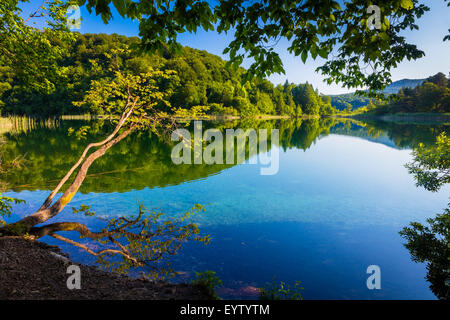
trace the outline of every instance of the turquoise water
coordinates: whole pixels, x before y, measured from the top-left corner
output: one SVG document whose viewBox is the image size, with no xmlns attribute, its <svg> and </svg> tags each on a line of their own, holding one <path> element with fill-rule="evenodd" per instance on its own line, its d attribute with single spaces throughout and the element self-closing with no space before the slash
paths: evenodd
<svg viewBox="0 0 450 320">
<path fill-rule="evenodd" d="M 148 163 L 159 170 L 152 175 L 150 170 L 133 189 L 133 181 L 139 180 L 139 175 L 117 187 L 114 182 L 124 180 L 124 172 L 88 178 L 92 180 L 88 187 L 73 198 L 71 206 L 87 204 L 100 216 L 110 217 L 137 212 L 139 202 L 149 208 L 158 208 L 170 215 L 177 216 L 197 203 L 204 204 L 206 211 L 195 217 L 202 233 L 211 235 L 213 241 L 207 246 L 194 243 L 187 244 L 179 254 L 172 258 L 175 270 L 182 272 L 181 281 L 189 281 L 196 271 L 214 270 L 224 283 L 218 294 L 225 298 L 256 298 L 254 287 L 260 287 L 275 280 L 290 283 L 300 280 L 304 288 L 304 299 L 435 299 L 426 282 L 426 265 L 412 262 L 408 251 L 402 245 L 403 241 L 397 232 L 412 221 L 423 222 L 441 212 L 448 202 L 450 187 L 445 187 L 437 194 L 418 189 L 403 165 L 411 160 L 410 148 L 403 143 L 400 150 L 397 146 L 400 134 L 393 136 L 392 131 L 382 131 L 381 135 L 368 137 L 362 134 L 367 129 L 357 126 L 342 133 L 339 124 L 333 124 L 323 132 L 317 131 L 313 139 L 304 145 L 273 147 L 280 149 L 279 173 L 271 176 L 260 176 L 260 165 L 244 164 L 219 168 L 186 178 L 185 172 L 169 165 L 163 168 L 156 164 L 154 156 Z M 53 182 L 42 182 L 56 178 L 51 166 L 39 173 L 40 177 L 27 186 L 18 175 L 29 176 L 27 171 L 18 172 L 7 195 L 26 200 L 26 204 L 15 206 L 13 219 L 37 209 L 47 195 Z M 110 155 L 117 161 L 130 164 L 124 171 L 146 165 L 145 152 L 138 148 L 133 152 L 124 149 Z M 102 225 L 97 218 L 75 216 L 67 208 L 52 221 L 81 221 L 95 229 Z M 91 263 L 95 260 L 88 254 L 46 236 L 43 241 L 60 245 L 76 261 Z M 30 133 L 9 138 L 11 155 L 22 152 L 22 148 L 33 149 L 27 143 L 37 138 Z M 378 265 L 381 269 L 381 290 L 368 290 L 366 284 L 368 276 L 366 270 L 369 265 Z M 36 164 L 47 150 L 36 147 L 30 152 Z M 136 137 L 131 140 L 141 147 L 152 145 L 143 137 Z M 110 171 L 111 164 L 104 163 L 93 168 L 93 172 Z M 64 149 L 54 151 L 64 164 Z M 54 130 L 44 130 L 47 136 L 58 135 Z M 167 149 L 159 161 L 167 161 Z M 303 123 L 288 141 L 294 140 Z M 141 158 L 138 164 L 131 158 L 137 156 Z M 152 177 L 162 172 L 156 183 Z"/>
</svg>

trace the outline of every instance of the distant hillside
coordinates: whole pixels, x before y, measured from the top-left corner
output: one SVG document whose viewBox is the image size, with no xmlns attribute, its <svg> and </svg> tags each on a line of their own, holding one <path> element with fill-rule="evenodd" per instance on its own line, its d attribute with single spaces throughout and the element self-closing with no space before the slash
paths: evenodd
<svg viewBox="0 0 450 320">
<path fill-rule="evenodd" d="M 411 113 L 450 113 L 450 82 L 447 78 L 444 73 L 440 72 L 435 75 L 428 78 L 421 84 L 413 88 L 403 88 L 396 95 L 396 99 L 390 102 L 389 104 L 377 106 L 372 112 L 378 115 L 388 114 Z"/>
<path fill-rule="evenodd" d="M 388 94 L 397 94 L 400 90 L 400 89 L 408 87 L 409 88 L 413 89 L 419 85 L 420 85 L 427 79 L 401 79 L 403 80 L 396 81 L 386 87 L 383 93 Z"/>
<path fill-rule="evenodd" d="M 330 96 L 332 106 L 339 110 L 347 110 L 351 105 L 351 109 L 354 110 L 368 105 L 370 99 L 363 96 L 359 96 L 354 93 L 346 93 L 348 94 L 334 95 Z M 383 93 L 388 94 L 396 94 L 403 88 L 409 88 L 413 89 L 418 86 L 422 84 L 426 79 L 401 79 L 403 80 L 396 81 L 386 87 Z"/>
</svg>

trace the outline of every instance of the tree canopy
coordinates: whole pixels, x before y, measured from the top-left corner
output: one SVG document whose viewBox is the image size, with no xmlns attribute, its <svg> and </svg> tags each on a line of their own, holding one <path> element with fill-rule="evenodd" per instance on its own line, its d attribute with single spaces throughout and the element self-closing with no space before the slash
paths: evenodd
<svg viewBox="0 0 450 320">
<path fill-rule="evenodd" d="M 171 48 L 177 48 L 177 35 L 184 32 L 195 32 L 200 29 L 215 30 L 220 33 L 234 31 L 234 38 L 223 52 L 229 54 L 231 63 L 236 66 L 240 65 L 246 57 L 254 61 L 246 74 L 250 76 L 255 75 L 262 78 L 273 73 L 284 72 L 282 61 L 274 49 L 280 38 L 289 41 L 289 52 L 305 61 L 310 57 L 315 59 L 319 56 L 328 60 L 318 70 L 326 76 L 329 83 L 335 82 L 350 88 L 368 87 L 370 95 L 376 95 L 376 90 L 382 90 L 390 81 L 391 69 L 396 67 L 403 59 L 413 60 L 423 57 L 424 53 L 402 35 L 402 31 L 418 29 L 417 20 L 429 9 L 423 0 L 387 0 L 377 4 L 380 14 L 379 21 L 371 19 L 369 3 L 364 0 L 331 1 L 327 0 L 297 0 L 293 1 L 271 0 L 252 2 L 241 0 L 223 0 L 218 2 L 191 0 L 174 1 L 90 0 L 81 0 L 80 4 L 86 5 L 87 9 L 101 16 L 105 24 L 113 18 L 111 9 L 113 5 L 122 17 L 139 20 L 140 48 L 147 51 L 163 50 L 167 42 Z M 379 26 L 374 28 L 373 21 Z"/>
<path fill-rule="evenodd" d="M 73 1 L 57 0 L 47 0 L 31 15 L 26 19 L 21 15 L 22 11 L 19 7 L 20 2 L 28 2 L 23 0 L 8 0 L 0 2 L 0 68 L 3 78 L 13 78 L 17 81 L 12 84 L 3 80 L 0 89 L 0 95 L 12 85 L 19 86 L 22 90 L 49 93 L 54 91 L 55 84 L 63 77 L 67 76 L 64 68 L 57 63 L 67 55 L 67 47 L 59 44 L 69 43 L 75 39 L 75 34 L 71 33 L 67 27 L 67 21 L 66 10 Z M 40 23 L 43 27 L 39 29 L 32 24 L 36 21 L 41 19 Z"/>
</svg>

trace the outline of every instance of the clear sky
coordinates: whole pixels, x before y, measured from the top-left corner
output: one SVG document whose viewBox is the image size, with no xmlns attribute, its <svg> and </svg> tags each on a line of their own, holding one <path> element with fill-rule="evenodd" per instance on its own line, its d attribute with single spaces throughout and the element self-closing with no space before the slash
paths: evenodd
<svg viewBox="0 0 450 320">
<path fill-rule="evenodd" d="M 447 76 L 450 71 L 450 41 L 442 42 L 443 38 L 450 27 L 450 9 L 443 0 L 429 0 L 425 2 L 432 8 L 418 22 L 419 30 L 404 32 L 408 42 L 415 44 L 427 55 L 418 61 L 403 61 L 392 73 L 392 80 L 396 81 L 404 78 L 415 79 L 425 78 L 438 72 L 444 72 Z M 274 74 L 268 79 L 276 84 L 284 83 L 286 79 L 295 83 L 303 83 L 307 81 L 324 94 L 333 94 L 345 93 L 349 90 L 334 84 L 330 86 L 323 82 L 323 77 L 315 72 L 316 68 L 323 64 L 324 60 L 319 58 L 315 61 L 309 58 L 304 65 L 299 57 L 287 53 L 288 41 L 280 41 L 276 48 L 283 62 L 286 74 Z M 90 14 L 83 6 L 81 12 L 82 21 L 80 33 L 116 33 L 129 36 L 138 36 L 138 22 L 122 19 L 117 12 L 113 12 L 114 19 L 105 25 L 95 13 Z M 229 58 L 221 53 L 232 39 L 232 34 L 225 35 L 210 31 L 208 32 L 200 31 L 195 34 L 187 33 L 179 35 L 179 42 L 183 45 L 207 51 L 220 56 L 224 59 Z M 24 8 L 24 14 L 38 7 L 42 1 L 31 0 Z M 248 67 L 250 63 L 244 60 L 243 67 Z"/>
</svg>

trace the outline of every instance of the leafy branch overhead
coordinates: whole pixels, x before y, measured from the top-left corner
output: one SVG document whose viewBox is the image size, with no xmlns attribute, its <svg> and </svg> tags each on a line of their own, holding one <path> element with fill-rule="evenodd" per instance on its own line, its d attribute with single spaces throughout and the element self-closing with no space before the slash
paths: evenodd
<svg viewBox="0 0 450 320">
<path fill-rule="evenodd" d="M 300 57 L 305 62 L 308 57 L 326 59 L 325 64 L 317 69 L 327 77 L 326 81 L 338 83 L 349 88 L 368 87 L 370 95 L 374 96 L 390 82 L 391 75 L 390 71 L 405 59 L 415 60 L 424 56 L 424 52 L 406 41 L 405 37 L 401 35 L 404 30 L 418 30 L 417 20 L 429 9 L 425 1 L 415 0 L 388 0 L 375 3 L 380 9 L 381 29 L 371 28 L 367 22 L 369 15 L 367 9 L 371 3 L 364 0 L 331 1 L 327 0 L 268 0 L 253 2 L 241 0 L 225 0 L 218 2 L 186 0 L 181 1 L 81 0 L 79 4 L 85 4 L 88 10 L 101 16 L 105 24 L 113 18 L 111 10 L 113 5 L 122 17 L 139 20 L 140 49 L 147 51 L 163 50 L 167 42 L 174 50 L 178 47 L 177 35 L 184 32 L 196 32 L 200 29 L 215 30 L 220 33 L 234 32 L 234 38 L 228 45 L 224 52 L 229 54 L 231 63 L 236 66 L 241 64 L 243 60 L 249 58 L 253 61 L 247 73 L 247 79 L 253 76 L 262 78 L 271 74 L 284 72 L 282 61 L 274 49 L 281 38 L 289 42 L 289 52 Z"/>
</svg>

